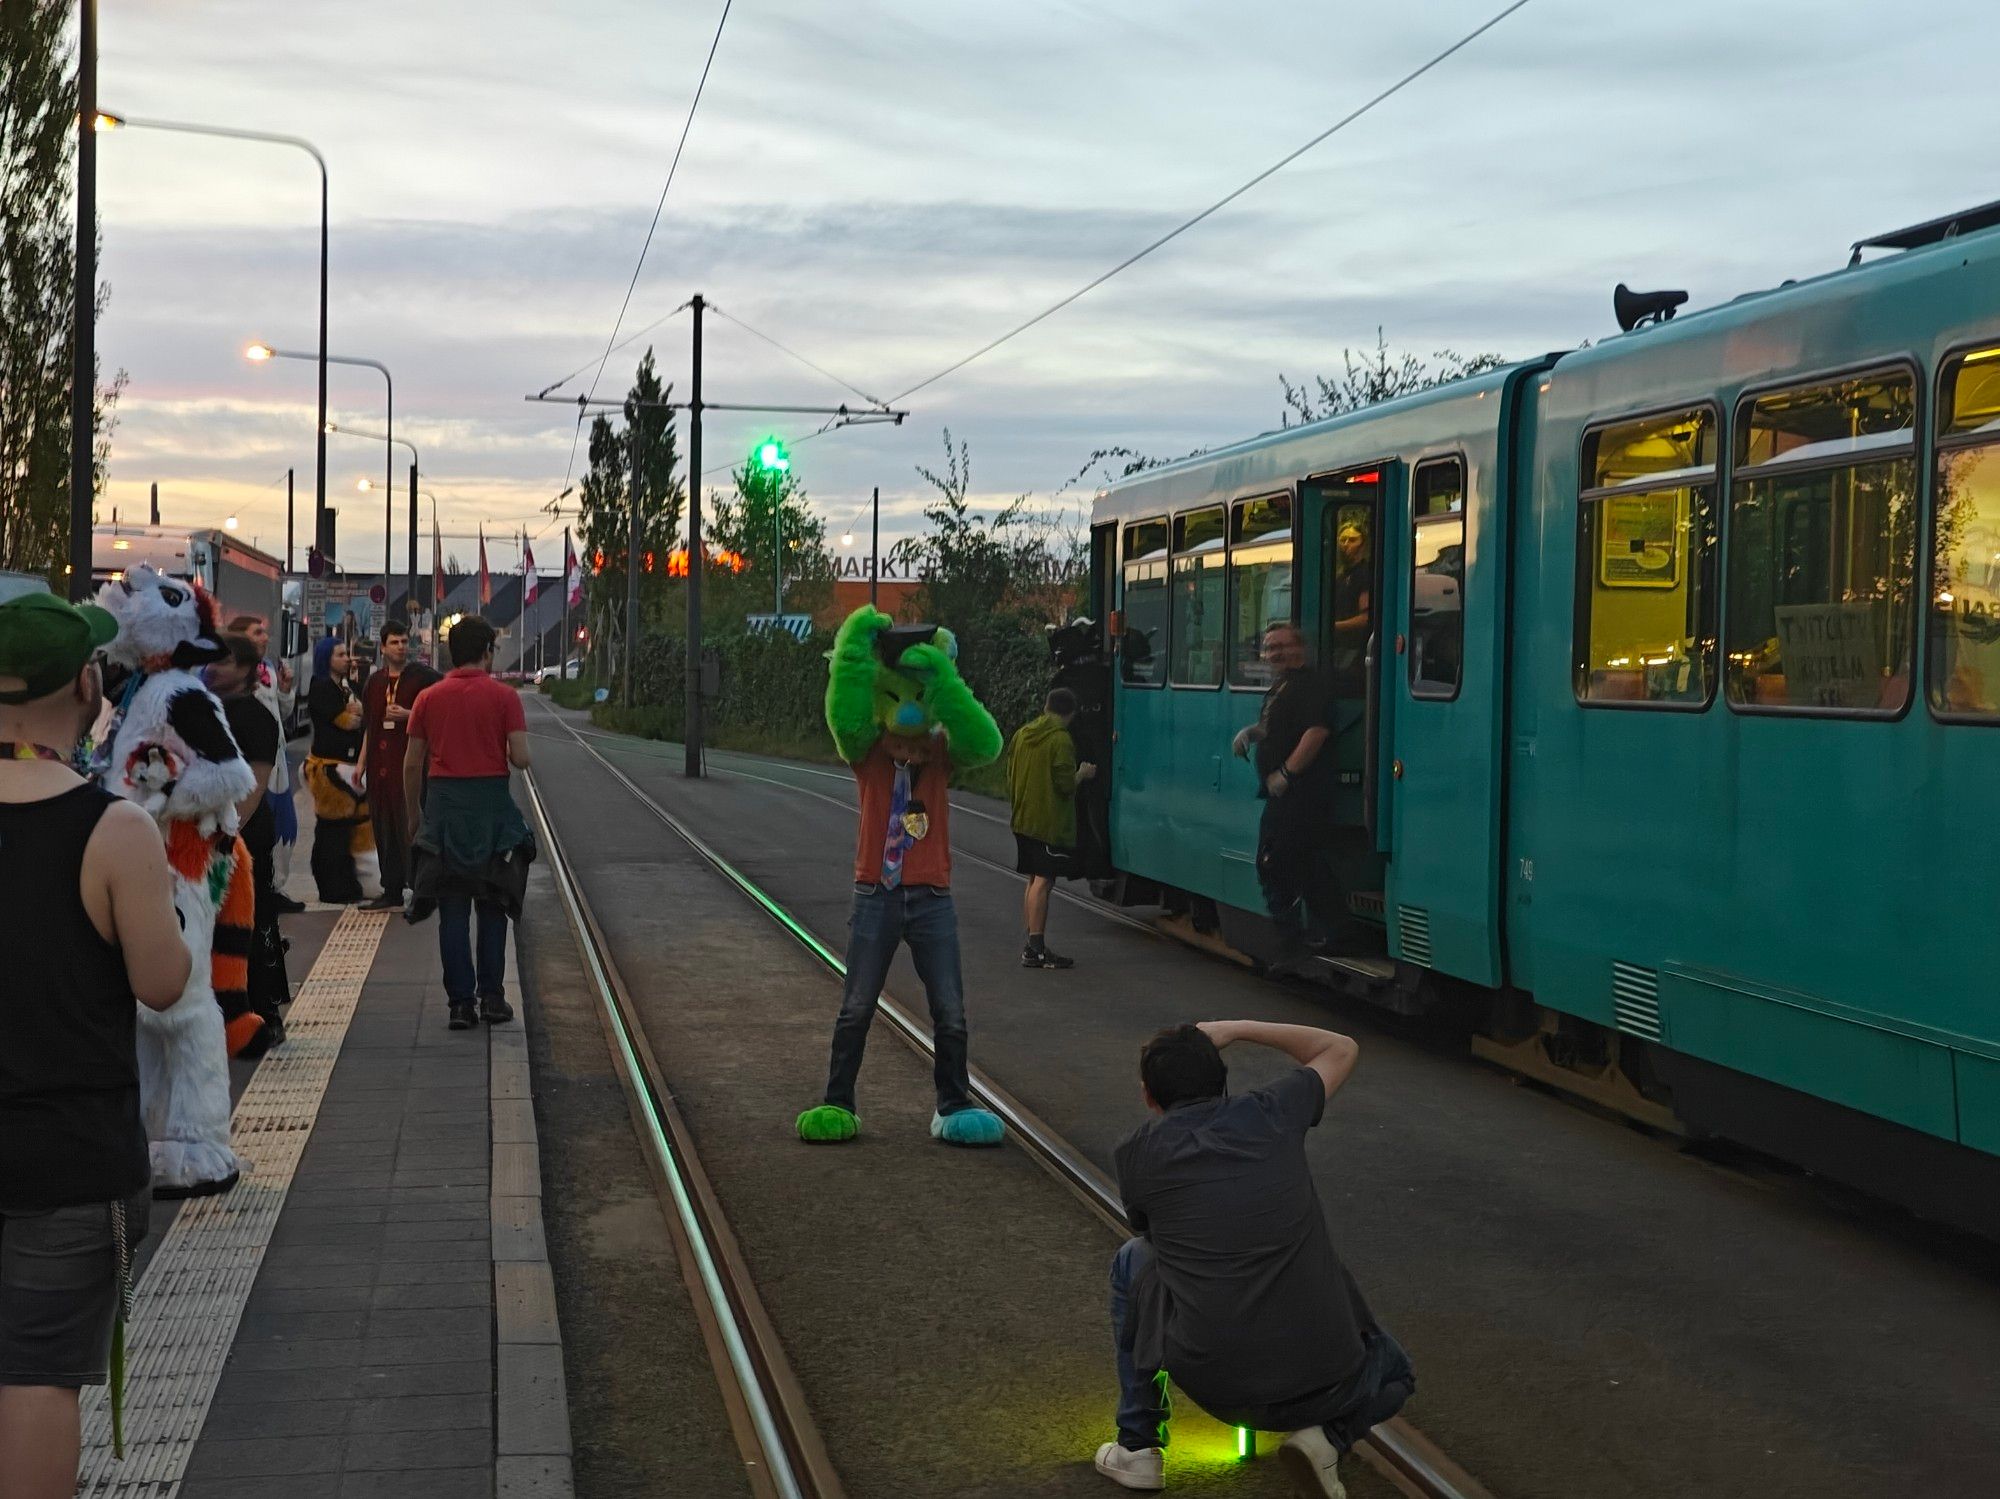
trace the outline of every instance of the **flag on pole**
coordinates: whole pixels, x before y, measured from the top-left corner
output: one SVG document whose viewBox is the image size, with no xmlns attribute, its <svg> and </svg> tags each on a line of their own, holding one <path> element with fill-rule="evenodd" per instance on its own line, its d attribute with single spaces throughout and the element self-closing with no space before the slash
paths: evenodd
<svg viewBox="0 0 2000 1499">
<path fill-rule="evenodd" d="M 478 598 L 482 607 L 490 605 L 492 598 L 492 589 L 486 549 L 483 533 L 483 522 L 478 531 L 479 544 Z"/>
<path fill-rule="evenodd" d="M 539 580 L 530 542 L 524 536 L 523 547 L 523 558 L 524 586 L 523 607 L 533 604 L 538 594 Z"/>
<path fill-rule="evenodd" d="M 567 594 L 567 606 L 572 609 L 580 608 L 583 602 L 583 576 L 579 561 L 566 530 L 564 549 L 564 575 Z"/>
</svg>

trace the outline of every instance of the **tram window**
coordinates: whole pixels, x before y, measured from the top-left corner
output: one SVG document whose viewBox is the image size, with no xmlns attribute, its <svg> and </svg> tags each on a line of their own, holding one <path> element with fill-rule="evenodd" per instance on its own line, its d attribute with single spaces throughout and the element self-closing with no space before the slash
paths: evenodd
<svg viewBox="0 0 2000 1499">
<path fill-rule="evenodd" d="M 1270 686 L 1271 672 L 1261 659 L 1262 635 L 1270 623 L 1293 620 L 1294 553 L 1291 496 L 1281 495 L 1235 503 L 1231 511 L 1230 603 L 1231 627 L 1227 680 L 1232 684 L 1262 688 Z"/>
<path fill-rule="evenodd" d="M 1865 714 L 1896 714 L 1909 702 L 1913 647 L 1912 580 L 1919 528 L 1917 474 L 1914 452 L 1915 380 L 1908 370 L 1897 369 L 1756 398 L 1741 407 L 1736 437 L 1730 525 L 1726 686 L 1730 702 L 1748 709 L 1829 709 Z"/>
<path fill-rule="evenodd" d="M 1226 562 L 1227 554 L 1226 509 L 1216 506 L 1175 517 L 1173 526 L 1169 681 L 1177 686 L 1213 687 L 1222 684 L 1227 643 Z"/>
<path fill-rule="evenodd" d="M 1168 599 L 1169 522 L 1163 519 L 1129 523 L 1124 529 L 1122 565 L 1123 587 L 1123 629 L 1119 649 L 1121 678 L 1126 684 L 1143 687 L 1161 686 L 1165 681 Z"/>
<path fill-rule="evenodd" d="M 1711 408 L 1698 408 L 1609 426 L 1585 435 L 1582 460 L 1573 666 L 1576 697 L 1586 702 L 1697 706 L 1709 700 L 1715 665 L 1715 547 L 1716 415 Z"/>
<path fill-rule="evenodd" d="M 1413 531 L 1408 641 L 1409 683 L 1413 697 L 1450 699 L 1456 697 L 1462 677 L 1463 623 L 1465 471 L 1463 461 L 1455 457 L 1421 463 L 1414 472 L 1412 487 Z"/>
<path fill-rule="evenodd" d="M 1940 408 L 1940 448 L 1934 494 L 1932 597 L 1932 627 L 1929 634 L 1928 693 L 1933 710 L 1942 715 L 2000 721 L 2000 346 L 1963 355 L 1947 368 Z"/>
</svg>

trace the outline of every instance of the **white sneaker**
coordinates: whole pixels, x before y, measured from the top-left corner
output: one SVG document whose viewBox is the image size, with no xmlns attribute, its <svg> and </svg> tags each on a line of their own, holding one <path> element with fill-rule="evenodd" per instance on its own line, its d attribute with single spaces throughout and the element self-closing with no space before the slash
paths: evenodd
<svg viewBox="0 0 2000 1499">
<path fill-rule="evenodd" d="M 1292 1433 L 1280 1447 L 1279 1459 L 1296 1492 L 1311 1499 L 1346 1499 L 1346 1491 L 1337 1474 L 1338 1451 L 1320 1428 L 1312 1427 Z"/>
<path fill-rule="evenodd" d="M 1158 1447 L 1134 1451 L 1115 1442 L 1106 1442 L 1096 1451 L 1095 1466 L 1097 1471 L 1121 1486 L 1134 1490 L 1157 1491 L 1164 1489 L 1163 1452 Z"/>
</svg>

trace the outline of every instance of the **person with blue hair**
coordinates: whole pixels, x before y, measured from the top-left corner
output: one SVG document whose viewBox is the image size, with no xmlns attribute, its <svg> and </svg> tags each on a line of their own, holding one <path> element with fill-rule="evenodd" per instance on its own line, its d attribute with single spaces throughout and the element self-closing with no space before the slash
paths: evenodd
<svg viewBox="0 0 2000 1499">
<path fill-rule="evenodd" d="M 357 856 L 373 852 L 373 835 L 365 796 L 359 778 L 358 762 L 364 729 L 362 704 L 348 683 L 352 657 L 341 638 L 327 635 L 314 643 L 312 679 L 307 698 L 312 738 L 303 774 L 315 808 L 316 823 L 310 861 L 321 902 L 352 905 L 365 897 L 357 867 Z"/>
</svg>

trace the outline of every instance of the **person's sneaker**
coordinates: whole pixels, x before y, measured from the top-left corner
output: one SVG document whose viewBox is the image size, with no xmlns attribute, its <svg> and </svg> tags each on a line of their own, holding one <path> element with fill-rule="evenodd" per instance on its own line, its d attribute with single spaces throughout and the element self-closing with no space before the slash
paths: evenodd
<svg viewBox="0 0 2000 1499">
<path fill-rule="evenodd" d="M 385 892 L 375 898 L 364 903 L 358 908 L 364 911 L 401 911 L 404 906 L 404 899 L 399 895 L 392 895 Z"/>
<path fill-rule="evenodd" d="M 1044 947 L 1031 947 L 1024 947 L 1021 958 L 1023 968 L 1063 970 L 1074 967 L 1074 960 Z"/>
<path fill-rule="evenodd" d="M 456 1030 L 476 1029 L 479 1022 L 477 1008 L 472 1002 L 450 1005 L 450 1016 L 447 1029 Z"/>
<path fill-rule="evenodd" d="M 510 1022 L 515 1018 L 513 1009 L 503 998 L 485 998 L 479 1002 L 479 1017 L 489 1024 L 500 1024 Z"/>
<path fill-rule="evenodd" d="M 1157 1447 L 1131 1451 L 1115 1441 L 1102 1444 L 1096 1453 L 1095 1466 L 1098 1472 L 1123 1487 L 1134 1490 L 1157 1491 L 1164 1489 L 1163 1452 Z"/>
<path fill-rule="evenodd" d="M 1293 1432 L 1281 1445 L 1279 1459 L 1297 1494 L 1313 1499 L 1345 1499 L 1346 1491 L 1337 1473 L 1338 1451 L 1319 1426 Z"/>
<path fill-rule="evenodd" d="M 283 894 L 276 894 L 271 897 L 272 908 L 280 915 L 295 915 L 304 913 L 307 908 L 305 903 Z"/>
</svg>

